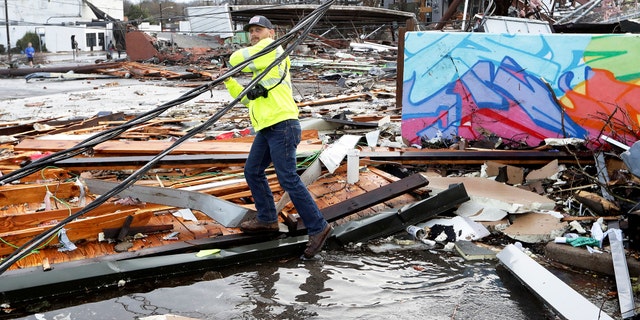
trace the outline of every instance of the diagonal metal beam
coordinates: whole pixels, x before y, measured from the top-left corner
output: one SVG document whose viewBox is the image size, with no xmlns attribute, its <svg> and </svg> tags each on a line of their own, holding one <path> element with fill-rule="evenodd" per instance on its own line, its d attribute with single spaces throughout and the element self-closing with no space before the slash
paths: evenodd
<svg viewBox="0 0 640 320">
<path fill-rule="evenodd" d="M 325 218 L 329 221 L 334 221 L 345 217 L 354 213 L 370 207 L 412 191 L 421 187 L 427 186 L 429 182 L 422 174 L 417 173 L 410 176 L 394 182 L 390 184 L 351 198 L 323 209 L 321 211 Z"/>
<path fill-rule="evenodd" d="M 204 213 L 225 227 L 238 227 L 242 221 L 253 218 L 257 212 L 228 201 L 203 193 L 177 189 L 132 185 L 125 190 L 119 193 L 120 198 L 129 196 L 147 202 L 183 208 L 195 209 Z M 111 190 L 119 185 L 119 183 L 93 179 L 86 179 L 84 180 L 91 193 L 99 194 L 103 194 Z"/>
<path fill-rule="evenodd" d="M 351 198 L 320 210 L 327 221 L 332 222 L 340 219 L 365 209 L 425 186 L 430 182 L 422 175 L 417 173 L 382 187 L 360 195 Z M 306 232 L 306 228 L 300 219 L 294 222 L 294 228 L 289 222 L 290 233 L 295 234 L 300 234 Z"/>
</svg>

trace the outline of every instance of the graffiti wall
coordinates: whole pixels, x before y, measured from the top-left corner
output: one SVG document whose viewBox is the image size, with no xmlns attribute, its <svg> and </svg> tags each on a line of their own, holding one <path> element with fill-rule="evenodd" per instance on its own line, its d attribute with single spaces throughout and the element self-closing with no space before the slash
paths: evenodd
<svg viewBox="0 0 640 320">
<path fill-rule="evenodd" d="M 546 138 L 579 138 L 588 140 L 590 146 L 597 146 L 600 135 L 605 134 L 631 146 L 640 136 L 640 37 L 636 35 L 540 34 L 520 34 L 514 35 L 482 33 L 408 32 L 405 38 L 402 119 L 402 136 L 408 144 L 416 144 L 436 138 L 457 140 L 460 136 L 473 141 L 488 136 L 497 136 L 510 143 L 537 147 Z"/>
</svg>

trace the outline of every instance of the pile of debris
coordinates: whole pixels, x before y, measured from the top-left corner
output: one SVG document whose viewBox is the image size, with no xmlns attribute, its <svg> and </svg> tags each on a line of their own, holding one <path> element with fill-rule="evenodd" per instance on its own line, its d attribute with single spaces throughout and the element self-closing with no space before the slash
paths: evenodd
<svg viewBox="0 0 640 320">
<path fill-rule="evenodd" d="M 420 146 L 405 146 L 400 135 L 401 111 L 395 104 L 395 66 L 386 59 L 371 59 L 372 55 L 344 55 L 344 61 L 294 56 L 292 70 L 304 131 L 303 142 L 298 150 L 311 158 L 301 158 L 301 168 L 310 169 L 312 163 L 322 162 L 325 167 L 308 177 L 309 189 L 337 227 L 329 246 L 342 247 L 403 233 L 409 226 L 415 242 L 430 248 L 454 251 L 466 259 L 494 259 L 510 243 L 519 242 L 537 253 L 559 262 L 594 271 L 617 275 L 621 269 L 613 267 L 624 260 L 631 274 L 640 274 L 638 259 L 638 217 L 640 144 L 629 148 L 612 140 L 607 151 L 585 149 L 579 139 L 549 139 L 543 147 L 517 150 L 506 148 L 500 140 L 490 135 L 479 141 L 426 141 Z M 80 176 L 93 181 L 93 192 L 113 185 L 96 182 L 118 183 L 214 112 L 221 102 L 217 95 L 185 105 L 163 117 L 137 125 L 75 157 L 56 162 L 57 170 L 43 170 L 40 176 L 32 175 L 2 189 L 4 196 L 32 184 L 62 184 L 65 180 Z M 136 186 L 159 188 L 189 187 L 244 207 L 251 205 L 250 193 L 241 179 L 243 157 L 248 151 L 253 136 L 244 110 L 233 110 L 206 132 L 183 144 L 157 165 Z M 53 153 L 70 150 L 93 134 L 113 129 L 133 118 L 135 114 L 113 111 L 86 118 L 41 118 L 0 124 L 0 135 L 3 139 L 0 167 L 5 175 Z M 25 74 L 30 84 L 45 84 L 49 81 L 98 81 L 103 76 L 125 79 L 134 78 L 163 90 L 195 87 L 209 81 L 219 65 L 215 63 L 182 71 L 154 64 L 131 62 L 112 62 L 93 65 L 88 73 L 42 72 Z M 54 98 L 35 97 L 7 102 L 7 110 L 15 107 L 60 110 L 76 93 L 70 93 L 59 106 Z M 282 201 L 283 222 L 294 235 L 305 230 L 296 218 L 295 207 Z M 207 220 L 206 235 L 227 235 L 236 232 Z M 275 178 L 272 187 L 278 199 L 285 198 Z M 102 87 L 93 85 L 95 92 L 119 86 L 106 84 Z M 207 183 L 229 180 L 233 184 L 212 186 Z M 622 230 L 628 238 L 622 239 L 609 230 Z M 629 247 L 620 255 L 619 247 L 623 240 Z M 163 229 L 169 237 L 174 229 Z M 374 241 L 367 248 L 376 250 Z M 148 197 L 145 202 L 160 201 Z M 197 214 L 195 220 L 205 220 Z M 25 206 L 23 212 L 34 208 Z"/>
</svg>

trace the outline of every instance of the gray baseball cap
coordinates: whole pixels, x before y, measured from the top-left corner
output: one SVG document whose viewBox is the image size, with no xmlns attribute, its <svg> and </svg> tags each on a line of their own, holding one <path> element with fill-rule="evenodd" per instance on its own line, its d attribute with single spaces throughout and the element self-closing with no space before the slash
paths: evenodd
<svg viewBox="0 0 640 320">
<path fill-rule="evenodd" d="M 255 15 L 257 16 L 252 17 L 249 21 L 243 28 L 244 31 L 248 32 L 250 27 L 255 25 L 258 26 L 264 27 L 269 29 L 273 29 L 273 26 L 269 19 L 265 17 L 260 15 Z"/>
</svg>

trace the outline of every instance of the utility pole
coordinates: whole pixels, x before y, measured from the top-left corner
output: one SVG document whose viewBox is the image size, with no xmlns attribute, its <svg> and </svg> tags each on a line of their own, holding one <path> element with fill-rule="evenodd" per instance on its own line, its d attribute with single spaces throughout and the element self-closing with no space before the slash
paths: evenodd
<svg viewBox="0 0 640 320">
<path fill-rule="evenodd" d="M 162 29 L 162 27 L 163 14 L 162 11 L 162 4 L 160 1 L 159 5 L 160 19 L 159 23 L 160 27 L 160 32 L 164 31 Z"/>
<path fill-rule="evenodd" d="M 163 10 L 169 9 L 173 9 L 173 6 L 171 6 L 163 8 L 162 6 L 162 2 L 159 3 L 160 17 L 160 32 L 163 32 Z"/>
<path fill-rule="evenodd" d="M 5 9 L 5 22 L 6 26 L 7 42 L 8 62 L 10 66 L 11 64 L 11 50 L 10 39 L 9 30 L 10 32 L 9 24 L 8 11 L 8 7 L 7 0 L 4 1 Z"/>
</svg>

